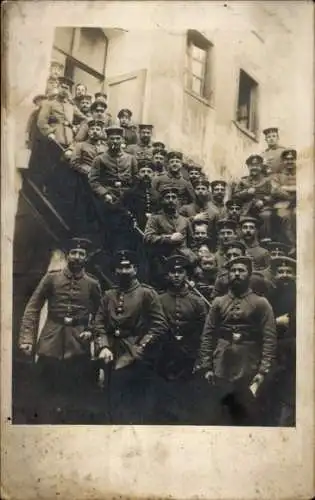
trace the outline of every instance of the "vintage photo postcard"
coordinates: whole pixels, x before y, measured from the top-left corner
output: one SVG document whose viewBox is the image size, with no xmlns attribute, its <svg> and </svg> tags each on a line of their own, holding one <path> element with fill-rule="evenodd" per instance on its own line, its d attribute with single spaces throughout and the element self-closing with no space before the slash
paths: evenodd
<svg viewBox="0 0 315 500">
<path fill-rule="evenodd" d="M 314 6 L 310 1 L 106 2 L 56 2 L 8 1 L 3 8 L 3 110 L 1 291 L 2 427 L 2 496 L 6 499 L 62 498 L 91 499 L 135 498 L 212 499 L 309 499 L 314 493 L 314 205 L 314 59 Z"/>
</svg>

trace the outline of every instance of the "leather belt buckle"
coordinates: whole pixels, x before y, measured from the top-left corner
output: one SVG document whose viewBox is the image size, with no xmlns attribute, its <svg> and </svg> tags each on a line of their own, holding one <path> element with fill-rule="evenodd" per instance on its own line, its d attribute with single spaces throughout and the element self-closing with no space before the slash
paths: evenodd
<svg viewBox="0 0 315 500">
<path fill-rule="evenodd" d="M 237 343 L 238 342 L 241 340 L 242 336 L 242 334 L 238 332 L 232 332 L 232 336 L 233 342 Z"/>
<path fill-rule="evenodd" d="M 114 332 L 114 336 L 117 337 L 121 336 L 120 335 L 120 330 L 118 329 L 117 328 Z"/>
<path fill-rule="evenodd" d="M 115 181 L 114 184 L 115 187 L 121 187 L 122 185 L 121 181 Z"/>
<path fill-rule="evenodd" d="M 67 325 L 71 325 L 73 321 L 73 318 L 69 316 L 65 316 L 64 319 L 64 324 Z"/>
<path fill-rule="evenodd" d="M 148 212 L 146 213 L 145 214 L 148 219 L 152 214 L 150 212 Z"/>
</svg>

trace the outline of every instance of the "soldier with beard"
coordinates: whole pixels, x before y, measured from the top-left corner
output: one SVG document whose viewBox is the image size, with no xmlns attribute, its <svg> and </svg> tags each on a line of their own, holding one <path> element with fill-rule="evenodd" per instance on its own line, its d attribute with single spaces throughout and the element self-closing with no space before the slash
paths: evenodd
<svg viewBox="0 0 315 500">
<path fill-rule="evenodd" d="M 192 264 L 196 259 L 194 254 L 188 247 L 192 240 L 192 230 L 190 221 L 178 213 L 178 196 L 179 190 L 173 185 L 164 185 L 160 192 L 161 202 L 160 200 L 161 212 L 153 215 L 149 218 L 145 228 L 144 240 L 153 256 L 151 260 L 152 279 L 158 288 L 163 288 L 163 260 L 175 253 L 185 255 Z"/>
<path fill-rule="evenodd" d="M 137 278 L 137 271 L 135 254 L 127 250 L 122 250 L 116 254 L 113 265 L 117 282 L 117 286 L 105 292 L 96 317 L 94 330 L 96 335 L 96 350 L 100 359 L 109 367 L 108 374 L 108 386 L 106 390 L 111 392 L 104 395 L 108 399 L 104 402 L 109 423 L 118 424 L 142 424 L 149 423 L 153 417 L 154 400 L 155 394 L 154 388 L 155 366 L 160 346 L 167 332 L 167 326 L 160 300 L 154 289 L 146 285 L 140 284 Z"/>
<path fill-rule="evenodd" d="M 158 148 L 154 148 L 152 152 L 152 168 L 155 176 L 158 177 L 166 174 L 165 166 L 166 164 L 166 158 L 167 154 L 166 150 Z"/>
<path fill-rule="evenodd" d="M 153 125 L 149 124 L 139 124 L 138 128 L 139 130 L 139 138 L 137 144 L 131 144 L 126 147 L 126 152 L 136 157 L 137 160 L 152 160 L 153 147 L 151 141 L 152 141 Z"/>
<path fill-rule="evenodd" d="M 231 260 L 227 266 L 229 274 L 229 291 L 225 296 L 215 298 L 206 321 L 201 340 L 199 358 L 196 364 L 196 371 L 202 374 L 209 382 L 216 385 L 219 400 L 218 417 L 218 423 L 228 425 L 256 425 L 260 422 L 259 394 L 262 385 L 273 367 L 276 351 L 276 330 L 273 312 L 269 303 L 266 299 L 255 294 L 249 287 L 250 276 L 252 271 L 252 263 L 249 257 L 242 256 Z M 228 409 L 225 415 L 224 409 Z"/>
<path fill-rule="evenodd" d="M 217 223 L 218 237 L 218 248 L 215 254 L 218 265 L 219 270 L 224 266 L 226 262 L 226 258 L 225 254 L 226 250 L 226 244 L 232 240 L 236 240 L 236 235 L 237 225 L 235 221 L 231 219 L 223 218 L 225 219 L 219 219 Z"/>
<path fill-rule="evenodd" d="M 253 266 L 254 270 L 258 270 L 262 271 L 268 269 L 270 262 L 270 255 L 267 249 L 260 246 L 258 239 L 258 229 L 261 224 L 261 221 L 253 217 L 241 217 L 240 222 L 241 231 L 243 242 L 245 243 L 247 255 L 251 257 L 253 261 Z"/>
<path fill-rule="evenodd" d="M 210 183 L 211 189 L 211 195 L 212 193 L 211 200 L 209 209 L 210 211 L 210 206 L 212 212 L 217 215 L 217 219 L 226 217 L 227 211 L 225 206 L 224 201 L 226 195 L 227 183 L 221 180 L 215 180 Z"/>
<path fill-rule="evenodd" d="M 194 201 L 194 193 L 193 188 L 190 182 L 184 179 L 181 172 L 183 156 L 181 152 L 177 151 L 170 151 L 167 155 L 167 173 L 163 175 L 154 178 L 153 183 L 153 187 L 157 192 L 161 192 L 165 185 L 174 185 L 178 190 L 178 197 L 179 207 L 187 203 L 190 203 Z"/>
<path fill-rule="evenodd" d="M 274 279 L 274 288 L 270 301 L 273 308 L 276 320 L 278 338 L 277 361 L 278 370 L 274 381 L 273 392 L 273 416 L 274 420 L 270 425 L 289 426 L 295 426 L 295 416 L 296 394 L 295 390 L 296 382 L 296 261 L 286 256 L 280 256 L 272 259 L 271 263 Z"/>
<path fill-rule="evenodd" d="M 37 416 L 37 423 L 45 424 L 62 423 L 89 423 L 89 413 L 91 409 L 88 407 L 87 392 L 91 390 L 91 385 L 93 381 L 93 373 L 90 361 L 90 344 L 92 340 L 91 324 L 100 303 L 101 291 L 97 280 L 84 271 L 88 256 L 89 241 L 81 238 L 74 238 L 69 242 L 67 256 L 67 264 L 65 268 L 59 271 L 48 272 L 43 278 L 32 295 L 26 307 L 22 321 L 19 340 L 19 347 L 28 356 L 39 356 L 36 365 L 36 382 L 35 409 Z M 47 300 L 48 306 L 47 320 L 36 343 L 40 313 Z"/>
<path fill-rule="evenodd" d="M 127 191 L 131 189 L 135 180 L 137 172 L 137 163 L 134 157 L 122 151 L 123 133 L 123 129 L 119 127 L 108 127 L 106 131 L 108 138 L 108 150 L 94 159 L 89 174 L 89 182 L 93 192 L 98 198 L 100 202 L 99 209 L 104 225 L 105 242 L 106 246 L 114 252 L 118 249 L 125 247 L 129 237 L 132 233 L 132 222 L 122 205 L 122 201 Z"/>
</svg>

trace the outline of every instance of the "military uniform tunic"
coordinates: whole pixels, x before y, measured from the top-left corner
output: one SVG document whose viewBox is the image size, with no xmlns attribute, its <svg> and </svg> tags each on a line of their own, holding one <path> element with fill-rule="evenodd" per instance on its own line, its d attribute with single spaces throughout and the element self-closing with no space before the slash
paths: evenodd
<svg viewBox="0 0 315 500">
<path fill-rule="evenodd" d="M 152 182 L 152 187 L 159 193 L 164 186 L 175 186 L 179 191 L 178 198 L 179 196 L 179 202 L 180 206 L 191 203 L 195 200 L 195 196 L 193 188 L 190 182 L 184 179 L 181 175 L 174 177 L 167 173 L 154 178 Z"/>
<path fill-rule="evenodd" d="M 88 174 L 95 158 L 99 155 L 105 152 L 107 148 L 102 140 L 93 141 L 89 139 L 86 141 L 75 144 L 70 163 L 71 166 L 80 173 Z"/>
<path fill-rule="evenodd" d="M 277 173 L 281 170 L 282 166 L 281 154 L 286 148 L 282 146 L 278 145 L 277 146 L 269 147 L 263 152 L 262 151 L 261 155 L 264 159 L 264 163 L 268 166 L 270 167 L 272 173 Z"/>
<path fill-rule="evenodd" d="M 84 118 L 85 118 L 80 125 L 76 133 L 75 138 L 74 138 L 76 142 L 82 142 L 87 140 L 88 138 L 88 129 L 89 131 L 88 120 L 90 119 L 86 119 L 86 115 Z M 103 118 L 100 120 L 103 120 L 104 124 L 104 129 L 113 125 L 113 119 L 111 114 L 107 113 L 105 113 Z"/>
</svg>

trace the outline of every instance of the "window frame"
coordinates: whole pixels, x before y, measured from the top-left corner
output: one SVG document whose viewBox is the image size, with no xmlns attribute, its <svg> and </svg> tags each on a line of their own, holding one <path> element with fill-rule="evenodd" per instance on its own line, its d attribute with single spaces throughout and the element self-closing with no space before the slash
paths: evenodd
<svg viewBox="0 0 315 500">
<path fill-rule="evenodd" d="M 213 48 L 213 44 L 201 33 L 195 30 L 188 30 L 186 33 L 185 60 L 184 83 L 185 91 L 205 104 L 210 105 L 213 95 L 211 75 L 210 69 L 211 71 L 212 61 L 211 52 Z M 202 64 L 202 77 L 194 73 L 192 67 L 192 61 L 197 61 Z M 205 56 L 204 61 L 201 61 L 195 57 L 193 57 L 193 45 L 204 52 Z M 200 93 L 193 90 L 193 80 L 195 79 L 201 82 L 201 91 Z"/>
<path fill-rule="evenodd" d="M 236 106 L 235 113 L 235 117 L 233 121 L 237 128 L 246 134 L 247 136 L 256 141 L 258 140 L 259 132 L 259 92 L 260 88 L 258 80 L 253 78 L 249 72 L 242 68 L 239 68 L 237 83 Z M 249 104 L 249 109 L 247 117 L 248 123 L 248 127 L 243 124 L 238 118 L 240 106 L 239 106 L 241 78 L 242 72 L 251 83 L 250 89 Z"/>
</svg>

